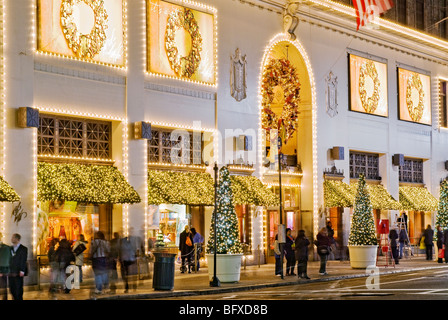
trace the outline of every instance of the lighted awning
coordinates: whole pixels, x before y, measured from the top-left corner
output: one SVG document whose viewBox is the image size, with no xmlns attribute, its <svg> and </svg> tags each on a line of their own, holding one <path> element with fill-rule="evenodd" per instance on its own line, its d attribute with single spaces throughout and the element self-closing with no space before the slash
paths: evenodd
<svg viewBox="0 0 448 320">
<path fill-rule="evenodd" d="M 233 194 L 234 204 L 250 204 L 258 206 L 279 206 L 279 200 L 278 196 L 274 193 L 261 182 L 257 177 L 253 176 L 242 176 L 234 175 L 230 176 L 231 182 L 231 186 Z"/>
<path fill-rule="evenodd" d="M 0 202 L 13 202 L 21 200 L 19 196 L 16 192 L 9 184 L 9 183 L 5 181 L 3 177 L 0 177 Z"/>
<path fill-rule="evenodd" d="M 425 187 L 421 187 L 401 186 L 399 189 L 399 200 L 402 205 L 403 209 L 407 210 L 422 211 L 434 211 L 438 209 L 438 201 Z"/>
<path fill-rule="evenodd" d="M 388 210 L 401 210 L 402 206 L 399 202 L 394 199 L 382 185 L 378 184 L 367 184 L 367 188 L 369 193 L 372 206 L 373 209 Z M 354 198 L 356 195 L 358 183 L 352 183 L 351 186 Z"/>
<path fill-rule="evenodd" d="M 122 173 L 116 167 L 99 165 L 63 164 L 53 164 L 40 162 L 38 165 L 38 201 L 57 200 L 75 201 L 85 203 L 137 203 L 141 201 L 140 197 L 133 187 L 128 183 Z"/>
<path fill-rule="evenodd" d="M 164 203 L 172 204 L 195 205 L 214 205 L 214 180 L 210 174 L 202 172 L 182 172 L 158 170 L 148 170 L 148 204 L 158 205 Z"/>
<path fill-rule="evenodd" d="M 331 208 L 332 207 L 353 207 L 353 202 L 354 196 L 352 190 L 349 185 L 340 180 L 324 180 L 324 201 L 325 207 Z"/>
</svg>

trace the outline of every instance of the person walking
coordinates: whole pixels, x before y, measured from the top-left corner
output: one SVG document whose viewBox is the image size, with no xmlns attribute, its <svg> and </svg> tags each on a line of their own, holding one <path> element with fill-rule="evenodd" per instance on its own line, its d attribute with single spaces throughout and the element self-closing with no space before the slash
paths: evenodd
<svg viewBox="0 0 448 320">
<path fill-rule="evenodd" d="M 425 237 L 424 244 L 425 242 L 426 252 L 426 260 L 432 260 L 433 258 L 433 246 L 434 230 L 430 227 L 432 226 L 428 224 L 426 229 L 424 231 L 423 236 Z"/>
<path fill-rule="evenodd" d="M 295 253 L 297 261 L 297 272 L 299 278 L 308 279 L 310 279 L 307 274 L 308 249 L 310 242 L 308 238 L 306 237 L 305 232 L 304 230 L 299 230 L 297 237 L 295 240 Z"/>
<path fill-rule="evenodd" d="M 402 227 L 400 227 L 399 234 L 399 259 L 402 259 L 403 257 L 403 251 L 404 247 L 407 242 L 407 235 L 406 230 Z"/>
<path fill-rule="evenodd" d="M 7 286 L 8 282 L 8 277 L 10 266 L 10 258 L 11 260 L 10 248 L 9 246 L 3 243 L 3 235 L 0 231 L 0 300 L 7 300 L 8 298 Z"/>
<path fill-rule="evenodd" d="M 327 275 L 326 268 L 327 258 L 330 252 L 331 248 L 330 249 L 331 243 L 328 235 L 326 226 L 319 231 L 319 232 L 316 238 L 316 240 L 317 252 L 320 258 L 320 265 L 319 274 L 322 275 Z"/>
<path fill-rule="evenodd" d="M 282 265 L 281 256 L 280 245 L 278 241 L 278 233 L 275 237 L 274 246 L 275 268 L 275 275 L 277 276 L 281 276 L 282 274 Z"/>
<path fill-rule="evenodd" d="M 330 252 L 328 256 L 328 260 L 334 260 L 335 258 L 336 247 L 337 245 L 336 241 L 334 238 L 335 231 L 334 230 L 332 226 L 332 222 L 329 220 L 328 220 L 326 225 L 328 236 L 330 240 Z"/>
<path fill-rule="evenodd" d="M 291 234 L 291 232 L 292 232 L 290 228 L 287 228 L 286 231 L 285 255 L 287 261 L 286 268 L 286 276 L 290 276 L 289 275 L 293 276 L 297 275 L 294 272 L 295 264 L 296 260 L 295 257 L 295 244 L 294 239 Z"/>
<path fill-rule="evenodd" d="M 193 245 L 193 236 L 191 232 L 190 227 L 186 224 L 184 231 L 180 234 L 179 241 L 179 247 L 181 254 L 181 258 L 182 264 L 181 269 L 181 273 L 184 273 L 187 269 L 185 265 L 185 261 L 187 261 L 188 266 L 188 273 L 191 273 L 191 261 L 193 253 L 194 246 Z"/>
<path fill-rule="evenodd" d="M 109 256 L 110 270 L 110 287 L 111 293 L 115 293 L 117 289 L 118 273 L 117 269 L 117 265 L 120 261 L 120 256 L 121 240 L 120 235 L 118 232 L 114 232 L 113 236 L 115 237 L 110 241 L 110 252 Z"/>
<path fill-rule="evenodd" d="M 57 251 L 59 241 L 58 238 L 53 238 L 50 242 L 48 251 L 47 255 L 49 263 L 50 271 L 50 280 L 49 293 L 54 293 L 58 290 L 57 286 L 58 284 L 59 272 L 59 268 L 58 263 L 56 260 L 56 249 Z"/>
<path fill-rule="evenodd" d="M 438 225 L 437 228 L 437 252 L 439 253 L 438 256 L 438 263 L 443 263 L 444 255 L 444 234 L 440 225 Z"/>
<path fill-rule="evenodd" d="M 121 239 L 120 244 L 120 249 L 121 271 L 122 278 L 125 284 L 125 293 L 129 292 L 129 289 L 132 288 L 133 290 L 137 290 L 137 258 L 139 253 L 144 252 L 143 243 L 140 238 L 134 235 L 134 228 L 130 227 L 128 236 Z"/>
<path fill-rule="evenodd" d="M 67 288 L 66 283 L 67 274 L 66 271 L 67 267 L 73 262 L 75 262 L 75 256 L 71 249 L 70 243 L 67 239 L 63 239 L 59 242 L 59 246 L 55 252 L 55 260 L 58 266 L 58 282 L 60 286 L 66 294 L 70 292 L 70 288 Z"/>
<path fill-rule="evenodd" d="M 199 271 L 200 265 L 200 261 L 199 261 L 202 250 L 202 245 L 204 241 L 204 239 L 201 234 L 197 232 L 195 228 L 191 228 L 191 231 L 193 235 L 193 243 L 196 254 L 195 256 L 197 261 L 196 270 L 197 271 Z"/>
<path fill-rule="evenodd" d="M 104 235 L 102 231 L 97 231 L 91 244 L 90 249 L 90 255 L 92 259 L 92 267 L 94 272 L 95 284 L 95 294 L 102 294 L 103 290 L 109 290 L 109 279 L 108 274 L 109 268 L 108 261 L 108 257 L 110 250 L 109 243 L 105 239 Z"/>
<path fill-rule="evenodd" d="M 395 264 L 399 264 L 399 260 L 398 245 L 397 241 L 399 237 L 398 234 L 397 230 L 395 228 L 391 228 L 389 234 L 390 243 L 391 249 L 391 253 L 392 257 L 394 260 Z"/>
<path fill-rule="evenodd" d="M 21 244 L 21 234 L 14 233 L 11 239 L 12 245 L 10 248 L 11 259 L 10 260 L 10 272 L 8 280 L 9 280 L 9 288 L 14 300 L 23 300 L 23 290 L 24 278 L 28 273 L 27 259 L 28 255 L 28 248 Z"/>
<path fill-rule="evenodd" d="M 82 283 L 83 281 L 83 276 L 82 269 L 84 262 L 84 252 L 87 248 L 88 243 L 85 239 L 84 235 L 80 234 L 78 239 L 73 245 L 73 252 L 75 256 L 75 265 L 78 267 L 79 271 L 79 282 Z"/>
</svg>

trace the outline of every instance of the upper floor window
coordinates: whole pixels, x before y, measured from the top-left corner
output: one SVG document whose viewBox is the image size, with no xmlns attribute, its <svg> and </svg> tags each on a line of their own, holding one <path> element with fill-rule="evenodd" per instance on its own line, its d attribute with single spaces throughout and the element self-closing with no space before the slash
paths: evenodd
<svg viewBox="0 0 448 320">
<path fill-rule="evenodd" d="M 81 119 L 41 114 L 39 118 L 38 139 L 38 155 L 68 156 L 73 157 L 81 157 L 103 159 L 111 159 L 111 122 Z"/>
<path fill-rule="evenodd" d="M 153 163 L 180 164 L 203 164 L 202 151 L 203 146 L 202 141 L 202 133 L 183 130 L 172 129 L 152 128 L 152 138 L 148 142 L 148 162 Z"/>
<path fill-rule="evenodd" d="M 364 174 L 366 179 L 371 179 L 378 180 L 380 179 L 379 172 L 379 155 L 375 154 L 355 152 L 350 152 L 350 178 L 357 179 L 360 174 Z"/>
<path fill-rule="evenodd" d="M 405 157 L 404 164 L 404 165 L 399 167 L 399 181 L 401 182 L 416 183 L 423 183 L 423 160 L 421 159 L 406 159 Z"/>
</svg>

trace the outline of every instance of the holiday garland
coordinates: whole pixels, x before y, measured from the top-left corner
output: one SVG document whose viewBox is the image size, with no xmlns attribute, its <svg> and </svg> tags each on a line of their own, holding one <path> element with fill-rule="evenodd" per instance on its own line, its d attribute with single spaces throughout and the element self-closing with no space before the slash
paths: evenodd
<svg viewBox="0 0 448 320">
<path fill-rule="evenodd" d="M 411 73 L 410 77 L 408 78 L 406 92 L 406 102 L 409 113 L 412 120 L 416 122 L 420 121 L 423 115 L 424 107 L 424 99 L 425 93 L 424 95 L 423 85 L 419 75 L 415 73 Z M 419 100 L 417 106 L 415 106 L 412 97 L 412 89 L 417 89 L 419 96 Z"/>
<path fill-rule="evenodd" d="M 402 205 L 404 210 L 427 211 L 432 211 L 437 210 L 438 206 L 438 202 L 436 198 L 424 187 L 399 186 L 399 200 Z"/>
<path fill-rule="evenodd" d="M 228 168 L 224 166 L 220 169 L 219 180 L 219 186 L 217 192 L 217 207 L 212 216 L 209 239 L 207 245 L 207 253 L 215 253 L 215 245 L 214 238 L 216 229 L 216 254 L 237 254 L 243 252 L 241 244 L 239 240 L 239 230 L 238 221 L 233 202 L 233 195 L 231 185 L 231 181 Z M 216 215 L 216 227 L 215 224 L 215 213 Z"/>
<path fill-rule="evenodd" d="M 371 61 L 367 61 L 362 65 L 360 69 L 359 82 L 359 90 L 360 98 L 362 106 L 367 113 L 374 113 L 378 106 L 380 97 L 379 92 L 380 82 L 375 64 Z M 369 97 L 367 97 L 366 81 L 369 77 L 373 82 L 374 87 L 372 95 Z"/>
<path fill-rule="evenodd" d="M 169 63 L 170 63 L 171 67 L 178 76 L 189 78 L 195 73 L 198 68 L 201 61 L 202 41 L 202 37 L 199 31 L 199 27 L 195 18 L 191 10 L 184 8 L 184 10 L 177 10 L 170 13 L 168 17 L 165 38 L 165 45 Z M 185 57 L 181 57 L 175 43 L 175 33 L 179 28 L 183 28 L 191 35 L 191 52 Z"/>
<path fill-rule="evenodd" d="M 360 175 L 354 205 L 354 209 L 348 242 L 348 244 L 353 246 L 360 245 L 377 245 L 378 240 L 377 239 L 375 225 L 370 197 L 366 185 L 364 175 Z"/>
<path fill-rule="evenodd" d="M 288 59 L 272 59 L 265 67 L 263 74 L 261 87 L 262 93 L 262 127 L 267 130 L 277 129 L 284 130 L 283 134 L 285 143 L 291 138 L 297 127 L 297 119 L 299 112 L 299 100 L 300 84 L 298 75 L 296 69 Z M 274 98 L 274 88 L 280 86 L 283 90 L 285 103 L 280 117 L 270 108 Z"/>
<path fill-rule="evenodd" d="M 85 59 L 83 58 L 91 59 L 100 52 L 104 45 L 106 38 L 106 34 L 108 15 L 104 6 L 104 0 L 63 0 L 61 5 L 60 16 L 60 20 L 63 33 L 69 47 L 78 58 Z M 81 34 L 78 29 L 74 21 L 73 10 L 73 6 L 81 2 L 83 2 L 93 10 L 95 18 L 94 26 L 89 34 Z"/>
<path fill-rule="evenodd" d="M 9 184 L 9 183 L 5 181 L 3 177 L 0 176 L 0 202 L 13 202 L 21 200 L 19 196 L 16 192 Z"/>
</svg>

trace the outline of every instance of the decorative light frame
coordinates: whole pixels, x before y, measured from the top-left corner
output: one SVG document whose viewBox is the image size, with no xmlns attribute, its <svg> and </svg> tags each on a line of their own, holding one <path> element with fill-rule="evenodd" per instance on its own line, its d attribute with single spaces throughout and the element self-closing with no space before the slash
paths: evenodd
<svg viewBox="0 0 448 320">
<path fill-rule="evenodd" d="M 119 65 L 111 63 L 106 63 L 87 59 L 83 59 L 72 56 L 51 52 L 40 50 L 37 47 L 37 36 L 38 28 L 36 27 L 38 22 L 37 19 L 37 7 L 36 0 L 32 0 L 32 32 L 32 50 L 36 55 L 55 58 L 84 62 L 104 66 L 119 70 L 127 70 L 128 60 L 127 46 L 128 46 L 127 38 L 128 34 L 127 25 L 127 10 L 128 0 L 122 0 L 122 5 L 123 33 L 123 65 Z"/>
<path fill-rule="evenodd" d="M 0 50 L 1 54 L 0 59 L 0 92 L 1 100 L 0 98 L 1 127 L 2 129 L 0 134 L 1 136 L 1 149 L 2 151 L 0 157 L 0 175 L 4 177 L 6 165 L 6 99 L 7 95 L 6 84 L 6 69 L 7 67 L 5 55 L 6 33 L 6 0 L 1 0 L 0 4 L 1 8 L 0 35 Z M 5 236 L 6 228 L 6 211 L 4 202 L 0 202 L 0 232 Z"/>
<path fill-rule="evenodd" d="M 265 48 L 260 67 L 259 78 L 259 89 L 258 87 L 259 103 L 258 144 L 258 158 L 259 170 L 261 177 L 261 181 L 266 184 L 263 179 L 265 172 L 263 165 L 263 153 L 265 141 L 264 136 L 264 131 L 262 128 L 262 102 L 261 89 L 263 73 L 265 66 L 269 59 L 269 54 L 276 45 L 282 42 L 287 42 L 298 50 L 305 63 L 310 83 L 311 93 L 312 117 L 312 141 L 313 145 L 312 149 L 313 167 L 313 230 L 314 234 L 318 234 L 319 206 L 318 163 L 317 140 L 317 101 L 316 88 L 313 70 L 311 63 L 305 49 L 299 40 L 291 40 L 288 34 L 280 33 L 273 37 Z"/>
<path fill-rule="evenodd" d="M 215 7 L 194 1 L 188 0 L 172 0 L 169 2 L 173 2 L 178 5 L 199 10 L 205 11 L 214 15 L 214 24 L 213 43 L 214 51 L 213 55 L 214 61 L 214 83 L 209 83 L 202 81 L 192 80 L 185 78 L 181 78 L 174 76 L 157 73 L 152 72 L 148 71 L 148 64 L 146 58 L 145 64 L 144 71 L 146 75 L 160 79 L 170 79 L 183 82 L 192 84 L 196 84 L 207 87 L 214 88 L 218 88 L 218 11 Z M 144 39 L 146 54 L 147 56 L 147 50 L 148 46 L 147 39 L 147 29 L 145 33 L 146 38 Z M 146 0 L 150 2 L 152 0 Z M 146 5 L 145 8 L 146 11 Z"/>
</svg>

